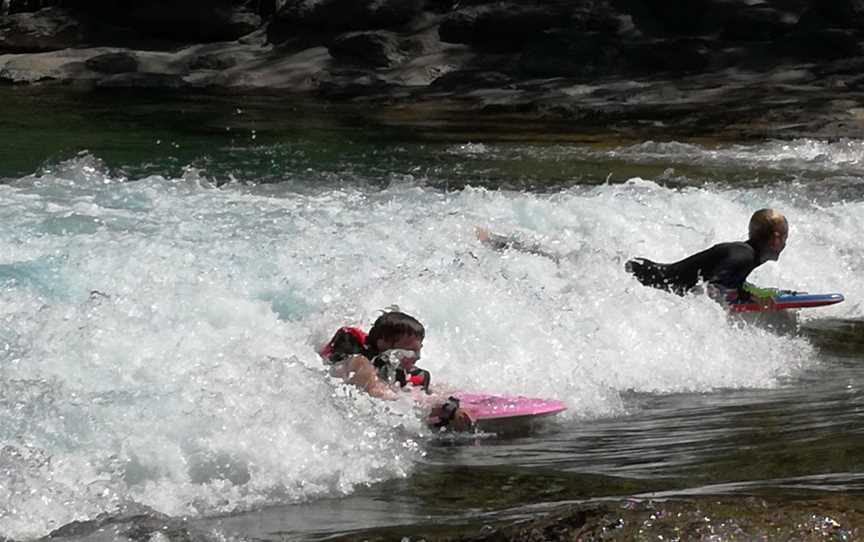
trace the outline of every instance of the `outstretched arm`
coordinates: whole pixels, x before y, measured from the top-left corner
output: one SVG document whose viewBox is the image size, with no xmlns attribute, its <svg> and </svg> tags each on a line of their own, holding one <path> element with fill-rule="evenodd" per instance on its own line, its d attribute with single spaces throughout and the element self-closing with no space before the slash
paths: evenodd
<svg viewBox="0 0 864 542">
<path fill-rule="evenodd" d="M 335 365 L 331 369 L 331 374 L 365 391 L 374 397 L 387 400 L 397 400 L 401 394 L 395 391 L 385 382 L 379 378 L 377 370 L 367 358 L 361 355 L 356 355 L 351 358 Z M 458 407 L 458 401 L 454 404 L 449 398 L 438 395 L 428 395 L 416 387 L 413 391 L 413 397 L 416 402 L 427 409 L 429 419 L 431 423 L 457 431 L 466 431 L 471 429 L 473 422 L 466 411 Z"/>
<path fill-rule="evenodd" d="M 514 235 L 506 236 L 494 233 L 487 229 L 480 227 L 475 227 L 475 236 L 481 243 L 497 251 L 510 250 L 514 250 L 525 253 L 537 255 L 551 259 L 556 263 L 560 262 L 561 256 L 544 248 L 538 243 L 529 243 L 517 238 Z"/>
</svg>

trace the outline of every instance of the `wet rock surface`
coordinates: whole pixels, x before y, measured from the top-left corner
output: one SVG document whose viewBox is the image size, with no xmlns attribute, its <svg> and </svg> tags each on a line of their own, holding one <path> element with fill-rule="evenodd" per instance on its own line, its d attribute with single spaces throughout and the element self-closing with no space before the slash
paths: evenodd
<svg viewBox="0 0 864 542">
<path fill-rule="evenodd" d="M 451 528 L 431 526 L 370 531 L 338 538 L 343 541 L 425 540 L 429 542 L 476 542 L 499 541 L 507 542 L 638 541 L 675 540 L 682 541 L 749 541 L 758 540 L 807 542 L 861 539 L 864 522 L 860 499 L 843 497 L 788 499 L 725 496 L 646 500 L 633 499 L 599 504 L 567 505 L 539 512 L 531 518 L 489 523 L 468 528 Z"/>
<path fill-rule="evenodd" d="M 92 520 L 72 522 L 52 532 L 40 540 L 101 540 L 136 541 L 150 540 L 154 537 L 164 540 L 190 542 L 205 542 L 213 539 L 205 533 L 197 531 L 189 526 L 187 521 L 172 518 L 141 505 L 130 504 L 115 513 L 105 513 Z"/>
<path fill-rule="evenodd" d="M 791 540 L 810 541 L 858 539 L 861 534 L 862 512 L 843 499 L 808 500 L 779 502 L 760 498 L 726 498 L 677 501 L 629 501 L 586 509 L 574 508 L 549 517 L 524 524 L 489 529 L 477 536 L 460 536 L 448 539 L 455 541 L 516 540 L 527 541 L 604 540 L 608 541 L 641 540 L 681 540 L 698 541 L 721 540 Z"/>
<path fill-rule="evenodd" d="M 421 525 L 397 526 L 331 536 L 327 540 L 383 542 L 393 540 L 439 542 L 487 542 L 654 541 L 659 540 L 714 541 L 793 540 L 804 542 L 860 540 L 864 532 L 864 504 L 859 496 L 833 496 L 790 498 L 730 495 L 647 499 L 628 499 L 593 503 L 546 506 L 529 514 L 521 513 L 509 519 L 474 519 L 458 526 L 440 522 Z M 226 535 L 198 520 L 171 518 L 140 505 L 129 505 L 114 514 L 103 514 L 92 520 L 74 522 L 55 530 L 41 541 L 151 540 L 154 536 L 167 541 L 206 541 L 223 540 Z"/>
</svg>

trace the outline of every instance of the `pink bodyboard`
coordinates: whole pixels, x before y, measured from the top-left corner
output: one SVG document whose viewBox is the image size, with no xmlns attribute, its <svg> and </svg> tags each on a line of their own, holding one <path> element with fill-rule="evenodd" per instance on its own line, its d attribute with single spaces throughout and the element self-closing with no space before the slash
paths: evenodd
<svg viewBox="0 0 864 542">
<path fill-rule="evenodd" d="M 566 406 L 562 401 L 518 396 L 502 396 L 474 393 L 458 392 L 453 395 L 459 399 L 460 408 L 464 410 L 474 421 L 545 416 L 555 414 L 566 410 Z"/>
</svg>

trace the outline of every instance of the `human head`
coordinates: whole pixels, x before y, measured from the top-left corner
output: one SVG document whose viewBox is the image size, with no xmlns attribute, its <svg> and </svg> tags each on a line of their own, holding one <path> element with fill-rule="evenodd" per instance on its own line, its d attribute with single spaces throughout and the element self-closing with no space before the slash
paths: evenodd
<svg viewBox="0 0 864 542">
<path fill-rule="evenodd" d="M 375 321 L 366 339 L 367 348 L 378 353 L 395 348 L 415 351 L 418 359 L 425 333 L 425 329 L 422 324 L 412 316 L 398 311 L 390 311 L 383 314 Z"/>
<path fill-rule="evenodd" d="M 749 240 L 761 250 L 766 260 L 777 260 L 785 247 L 788 236 L 788 222 L 783 214 L 773 209 L 766 208 L 758 210 L 752 215 L 749 225 Z"/>
</svg>

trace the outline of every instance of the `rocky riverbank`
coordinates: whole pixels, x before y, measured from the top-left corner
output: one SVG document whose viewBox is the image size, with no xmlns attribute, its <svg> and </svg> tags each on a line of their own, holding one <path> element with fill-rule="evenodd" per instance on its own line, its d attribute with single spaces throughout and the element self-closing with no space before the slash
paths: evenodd
<svg viewBox="0 0 864 542">
<path fill-rule="evenodd" d="M 864 520 L 860 499 L 856 497 L 838 496 L 781 499 L 768 497 L 701 497 L 652 499 L 630 499 L 589 504 L 571 504 L 539 509 L 529 518 L 502 520 L 486 520 L 466 525 L 419 525 L 392 527 L 327 538 L 346 542 L 399 540 L 437 542 L 472 542 L 501 541 L 525 542 L 686 540 L 691 541 L 713 541 L 792 540 L 807 542 L 861 539 Z M 143 507 L 132 506 L 113 515 L 107 514 L 93 520 L 71 523 L 51 533 L 43 540 L 97 540 L 109 536 L 113 540 L 145 540 L 157 535 L 164 539 L 205 542 L 223 538 L 207 521 L 173 519 Z"/>
<path fill-rule="evenodd" d="M 499 527 L 488 527 L 484 533 L 440 539 L 450 542 L 475 542 L 501 540 L 526 542 L 679 540 L 694 541 L 711 541 L 794 540 L 805 542 L 836 540 L 858 540 L 861 536 L 862 514 L 855 502 L 844 498 L 830 498 L 783 500 L 758 498 L 701 497 L 687 500 L 633 500 L 590 506 L 569 506 L 556 511 L 546 517 Z"/>
<path fill-rule="evenodd" d="M 178 8 L 166 2 L 14 2 L 0 21 L 0 83 L 71 86 L 78 89 L 293 95 L 370 104 L 380 117 L 396 122 L 422 122 L 429 118 L 458 123 L 510 122 L 539 123 L 561 131 L 633 133 L 653 137 L 778 138 L 807 137 L 859 137 L 864 127 L 864 0 L 836 0 L 830 3 L 802 0 L 585 0 L 578 2 L 403 0 L 293 0 L 269 2 L 191 1 Z"/>
</svg>

